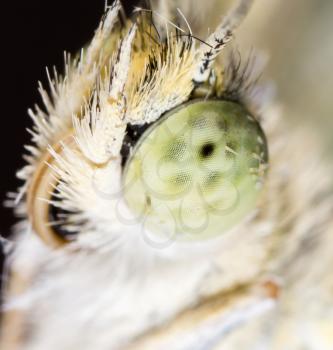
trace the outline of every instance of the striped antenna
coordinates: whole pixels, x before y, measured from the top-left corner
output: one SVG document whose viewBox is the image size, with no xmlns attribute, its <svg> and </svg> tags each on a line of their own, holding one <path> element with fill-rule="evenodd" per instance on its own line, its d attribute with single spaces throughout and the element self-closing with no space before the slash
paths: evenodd
<svg viewBox="0 0 333 350">
<path fill-rule="evenodd" d="M 233 33 L 242 22 L 245 17 L 249 11 L 252 4 L 253 4 L 253 0 L 239 0 L 237 5 L 232 9 L 222 21 L 220 25 L 216 29 L 208 38 L 205 43 L 200 46 L 199 51 L 199 64 L 194 76 L 194 82 L 199 83 L 205 82 L 209 78 L 212 66 L 218 54 L 222 51 L 225 46 L 232 38 Z"/>
</svg>

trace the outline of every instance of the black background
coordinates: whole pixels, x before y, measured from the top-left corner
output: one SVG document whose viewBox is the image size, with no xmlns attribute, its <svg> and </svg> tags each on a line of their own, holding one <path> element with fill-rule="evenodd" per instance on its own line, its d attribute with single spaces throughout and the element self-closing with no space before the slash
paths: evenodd
<svg viewBox="0 0 333 350">
<path fill-rule="evenodd" d="M 6 209 L 2 204 L 8 191 L 15 191 L 20 183 L 15 177 L 15 172 L 25 164 L 22 158 L 23 150 L 23 145 L 29 143 L 30 137 L 25 128 L 32 126 L 26 110 L 40 100 L 37 89 L 37 81 L 47 83 L 45 68 L 55 65 L 61 73 L 63 66 L 63 51 L 75 53 L 89 41 L 98 25 L 100 19 L 104 11 L 105 0 L 97 0 L 81 1 L 77 0 L 57 1 L 28 1 L 22 1 L 2 2 L 1 7 L 1 41 L 0 46 L 2 59 L 0 81 L 2 89 L 0 104 L 1 122 L 0 146 L 1 158 L 0 205 L 0 234 L 4 237 L 8 237 L 16 220 L 10 209 Z M 122 1 L 128 13 L 132 10 L 135 1 Z M 2 260 L 0 255 L 0 266 Z"/>
</svg>

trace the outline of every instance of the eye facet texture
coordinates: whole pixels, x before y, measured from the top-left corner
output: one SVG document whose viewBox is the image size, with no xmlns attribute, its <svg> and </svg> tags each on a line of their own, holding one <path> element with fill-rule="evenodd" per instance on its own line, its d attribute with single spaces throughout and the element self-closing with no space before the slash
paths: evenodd
<svg viewBox="0 0 333 350">
<path fill-rule="evenodd" d="M 175 110 L 169 112 L 147 130 L 141 137 L 128 160 L 124 170 L 123 180 L 124 184 L 124 196 L 128 206 L 135 214 L 140 216 L 145 228 L 154 233 L 161 235 L 173 235 L 182 240 L 203 239 L 221 234 L 238 223 L 255 207 L 267 166 L 268 154 L 265 136 L 258 122 L 240 104 L 219 100 L 194 100 Z"/>
</svg>

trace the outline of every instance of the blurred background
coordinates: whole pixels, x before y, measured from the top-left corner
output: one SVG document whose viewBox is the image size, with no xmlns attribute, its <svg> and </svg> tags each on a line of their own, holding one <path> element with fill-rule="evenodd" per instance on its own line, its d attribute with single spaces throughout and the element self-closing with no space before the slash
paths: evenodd
<svg viewBox="0 0 333 350">
<path fill-rule="evenodd" d="M 243 51 L 254 48 L 269 57 L 265 77 L 273 81 L 276 87 L 276 102 L 282 106 L 283 117 L 289 119 L 291 127 L 296 127 L 301 123 L 308 123 L 313 131 L 321 135 L 323 149 L 328 161 L 332 161 L 333 147 L 333 120 L 332 115 L 333 95 L 333 0 L 295 0 L 291 1 L 271 0 L 256 0 L 250 14 L 237 34 L 237 45 Z M 23 145 L 29 143 L 29 136 L 25 129 L 32 125 L 27 113 L 27 109 L 40 101 L 37 90 L 37 84 L 39 80 L 46 84 L 45 67 L 57 66 L 60 71 L 63 64 L 63 51 L 76 52 L 89 40 L 98 24 L 104 8 L 104 0 L 82 1 L 77 0 L 50 2 L 30 0 L 25 2 L 7 2 L 2 12 L 2 56 L 5 60 L 1 72 L 3 89 L 2 98 L 2 134 L 0 138 L 2 159 L 0 189 L 0 202 L 3 202 L 8 191 L 14 191 L 18 185 L 15 175 L 16 170 L 23 166 Z M 233 3 L 229 0 L 208 0 L 204 2 L 179 0 L 178 5 L 186 15 L 189 11 L 194 16 L 193 29 L 197 28 L 199 23 L 203 22 L 204 31 L 196 33 L 204 39 L 208 32 L 207 27 L 213 28 L 228 7 Z M 15 221 L 10 209 L 0 208 L 0 234 L 7 237 L 10 232 L 10 227 Z M 123 0 L 128 12 L 137 2 Z"/>
<path fill-rule="evenodd" d="M 291 1 L 269 0 L 256 0 L 251 13 L 239 32 L 239 37 L 243 46 L 252 45 L 267 54 L 269 59 L 266 71 L 266 77 L 273 80 L 276 86 L 276 102 L 282 105 L 285 112 L 284 117 L 289 119 L 296 128 L 298 123 L 310 123 L 311 128 L 322 136 L 324 149 L 327 155 L 333 153 L 333 118 L 332 113 L 333 101 L 332 97 L 333 89 L 333 2 L 329 0 L 295 0 Z"/>
</svg>

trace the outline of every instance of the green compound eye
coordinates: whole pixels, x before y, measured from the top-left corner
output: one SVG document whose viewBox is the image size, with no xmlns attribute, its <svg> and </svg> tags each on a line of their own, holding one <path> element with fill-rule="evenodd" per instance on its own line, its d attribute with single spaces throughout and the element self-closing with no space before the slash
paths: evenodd
<svg viewBox="0 0 333 350">
<path fill-rule="evenodd" d="M 263 182 L 268 161 L 267 145 L 265 136 L 258 122 L 239 103 L 217 100 L 194 100 L 168 113 L 144 132 L 134 149 L 125 166 L 123 176 L 124 196 L 128 206 L 137 216 L 142 218 L 146 229 L 156 234 L 169 236 L 177 235 L 177 239 L 203 239 L 219 235 L 239 223 L 255 206 Z"/>
</svg>

